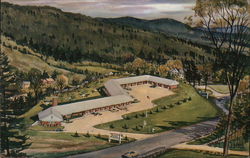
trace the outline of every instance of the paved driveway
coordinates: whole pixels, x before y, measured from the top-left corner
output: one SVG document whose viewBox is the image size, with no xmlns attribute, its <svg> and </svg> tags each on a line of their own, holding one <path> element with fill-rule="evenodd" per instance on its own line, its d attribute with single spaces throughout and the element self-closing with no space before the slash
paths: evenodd
<svg viewBox="0 0 250 158">
<path fill-rule="evenodd" d="M 122 145 L 109 148 L 102 150 L 97 151 L 84 154 L 74 155 L 76 156 L 70 156 L 70 158 L 120 158 L 122 154 L 127 152 L 130 151 L 135 151 L 139 153 L 143 153 L 147 151 L 149 151 L 155 148 L 164 146 L 168 148 L 169 148 L 174 145 L 182 143 L 207 134 L 211 132 L 215 127 L 217 123 L 218 119 L 214 119 L 216 120 L 207 121 L 190 126 L 181 128 L 180 129 L 164 132 L 154 137 L 149 138 Z"/>
<path fill-rule="evenodd" d="M 65 128 L 64 127 L 64 132 L 71 132 L 85 133 L 89 132 L 91 134 L 95 134 L 110 135 L 110 133 L 119 133 L 132 138 L 139 139 L 143 139 L 154 136 L 153 134 L 143 134 L 129 133 L 112 131 L 100 129 L 95 128 L 94 126 L 100 124 L 122 119 L 122 115 L 127 114 L 138 111 L 140 111 L 153 108 L 154 105 L 153 105 L 151 101 L 156 99 L 174 94 L 172 91 L 165 88 L 158 87 L 152 88 L 149 87 L 149 85 L 138 85 L 140 86 L 135 86 L 131 87 L 131 91 L 129 91 L 129 94 L 133 96 L 140 101 L 139 103 L 135 103 L 128 106 L 126 110 L 121 110 L 117 112 L 103 111 L 101 116 L 97 116 L 89 115 L 75 119 L 74 119 L 72 123 L 69 123 L 63 124 Z"/>
</svg>

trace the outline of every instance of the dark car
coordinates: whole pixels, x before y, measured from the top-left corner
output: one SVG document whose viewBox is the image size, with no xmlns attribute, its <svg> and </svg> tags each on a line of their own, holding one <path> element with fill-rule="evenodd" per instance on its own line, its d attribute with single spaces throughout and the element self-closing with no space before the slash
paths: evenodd
<svg viewBox="0 0 250 158">
<path fill-rule="evenodd" d="M 131 152 L 128 152 L 122 155 L 122 158 L 136 158 L 139 154 L 134 151 L 129 151 Z"/>
<path fill-rule="evenodd" d="M 63 129 L 59 128 L 55 129 L 56 132 L 60 132 L 64 130 Z"/>
</svg>

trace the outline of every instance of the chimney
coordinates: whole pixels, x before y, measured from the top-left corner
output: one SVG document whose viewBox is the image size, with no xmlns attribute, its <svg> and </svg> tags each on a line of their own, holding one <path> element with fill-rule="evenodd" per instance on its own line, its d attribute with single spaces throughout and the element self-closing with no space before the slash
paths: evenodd
<svg viewBox="0 0 250 158">
<path fill-rule="evenodd" d="M 58 104 L 58 97 L 53 97 L 52 100 L 52 107 L 59 105 Z"/>
</svg>

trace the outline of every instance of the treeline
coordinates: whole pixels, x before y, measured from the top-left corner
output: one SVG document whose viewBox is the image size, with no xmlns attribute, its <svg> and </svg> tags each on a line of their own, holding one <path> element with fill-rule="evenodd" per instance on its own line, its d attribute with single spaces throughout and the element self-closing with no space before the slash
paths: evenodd
<svg viewBox="0 0 250 158">
<path fill-rule="evenodd" d="M 150 32 L 136 28 L 126 26 L 107 23 L 79 14 L 65 13 L 57 9 L 50 7 L 42 7 L 20 6 L 7 3 L 1 3 L 2 7 L 1 17 L 2 29 L 3 34 L 15 40 L 18 44 L 25 45 L 46 56 L 52 56 L 56 59 L 71 62 L 77 62 L 86 60 L 109 63 L 122 64 L 134 61 L 137 56 L 151 62 L 163 63 L 172 58 L 197 58 L 200 60 L 212 60 L 212 55 L 199 48 L 193 44 L 179 40 L 175 38 L 169 37 L 161 33 L 156 33 Z"/>
</svg>

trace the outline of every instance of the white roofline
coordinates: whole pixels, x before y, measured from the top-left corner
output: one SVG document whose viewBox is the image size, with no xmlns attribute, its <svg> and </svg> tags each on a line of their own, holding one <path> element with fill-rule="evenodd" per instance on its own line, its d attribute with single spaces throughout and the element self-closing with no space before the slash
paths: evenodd
<svg viewBox="0 0 250 158">
<path fill-rule="evenodd" d="M 90 100 L 79 102 L 62 105 L 51 107 L 48 109 L 39 113 L 39 119 L 42 120 L 42 118 L 45 118 L 52 113 L 55 113 L 56 116 L 61 115 L 67 115 L 79 112 L 90 110 L 92 109 L 105 107 L 109 106 L 123 103 L 130 102 L 134 100 L 121 86 L 121 84 L 135 83 L 137 82 L 146 81 L 150 81 L 162 84 L 169 85 L 176 85 L 180 84 L 176 81 L 168 79 L 166 79 L 154 76 L 147 75 L 143 75 L 143 76 L 130 77 L 118 79 L 112 79 L 106 82 L 104 85 L 108 92 L 111 96 L 97 99 Z"/>
</svg>

